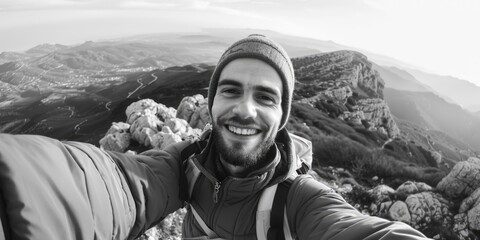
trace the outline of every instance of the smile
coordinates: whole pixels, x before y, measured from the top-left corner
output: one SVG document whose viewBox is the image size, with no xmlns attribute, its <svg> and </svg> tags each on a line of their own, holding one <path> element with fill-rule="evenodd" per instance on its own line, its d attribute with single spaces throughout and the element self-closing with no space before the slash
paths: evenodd
<svg viewBox="0 0 480 240">
<path fill-rule="evenodd" d="M 238 135 L 248 136 L 257 134 L 259 131 L 257 129 L 245 128 L 233 127 L 235 126 L 228 125 L 227 127 L 229 131 Z"/>
</svg>

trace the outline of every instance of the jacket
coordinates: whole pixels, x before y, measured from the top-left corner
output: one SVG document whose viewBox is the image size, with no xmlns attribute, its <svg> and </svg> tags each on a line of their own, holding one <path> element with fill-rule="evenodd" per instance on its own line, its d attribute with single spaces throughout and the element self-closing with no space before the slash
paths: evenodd
<svg viewBox="0 0 480 240">
<path fill-rule="evenodd" d="M 290 134 L 283 130 L 278 135 L 276 140 L 277 152 L 269 163 L 262 168 L 250 173 L 245 178 L 238 178 L 227 176 L 223 178 L 216 165 L 218 156 L 214 145 L 209 143 L 204 151 L 192 159 L 192 163 L 199 169 L 201 173 L 196 182 L 189 201 L 191 205 L 208 226 L 212 230 L 222 239 L 256 239 L 256 207 L 264 189 L 274 184 L 284 181 L 295 173 L 296 168 L 294 164 L 295 153 L 292 151 L 293 145 Z M 300 175 L 294 179 L 286 199 L 286 209 L 288 224 L 291 228 L 292 235 L 299 239 L 389 239 L 393 240 L 426 239 L 423 234 L 403 223 L 389 221 L 381 218 L 363 215 L 330 188 L 307 175 Z M 182 232 L 184 239 L 202 239 L 201 237 L 206 235 L 194 217 L 192 211 L 188 211 L 185 217 Z"/>
<path fill-rule="evenodd" d="M 178 179 L 179 165 L 175 160 L 179 158 L 179 150 L 174 146 L 163 151 L 151 151 L 138 155 L 124 154 L 104 151 L 90 144 L 75 142 L 64 142 L 41 136 L 0 134 L 0 239 L 37 239 L 41 240 L 90 239 L 134 239 L 145 231 L 159 222 L 170 213 L 183 206 L 183 201 L 178 198 Z"/>
<path fill-rule="evenodd" d="M 170 145 L 164 151 L 152 150 L 136 155 L 104 151 L 90 144 L 74 142 L 63 142 L 41 136 L 0 134 L 0 238 L 15 239 L 133 239 L 162 220 L 165 216 L 185 205 L 180 196 L 179 182 L 181 175 L 181 151 L 190 143 L 184 142 Z M 216 170 L 214 146 L 210 143 L 206 150 L 196 157 L 195 163 L 202 173 L 197 180 L 190 202 L 210 227 L 224 239 L 255 239 L 255 211 L 261 191 L 266 187 L 286 179 L 294 169 L 292 165 L 291 140 L 285 132 L 280 134 L 277 144 L 278 152 L 266 166 L 253 172 L 245 178 L 221 177 Z M 326 186 L 306 176 L 302 176 L 295 179 L 288 193 L 286 208 L 289 224 L 298 239 L 423 239 L 423 235 L 407 225 L 361 214 Z M 183 234 L 185 238 L 205 235 L 188 210 L 183 223 Z M 215 191 L 217 181 L 220 187 Z"/>
</svg>

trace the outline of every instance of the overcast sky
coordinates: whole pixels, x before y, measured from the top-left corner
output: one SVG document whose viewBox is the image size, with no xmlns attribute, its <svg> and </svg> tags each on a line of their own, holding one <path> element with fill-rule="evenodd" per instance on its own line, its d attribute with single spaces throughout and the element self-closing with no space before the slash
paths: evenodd
<svg viewBox="0 0 480 240">
<path fill-rule="evenodd" d="M 43 43 L 75 44 L 90 40 L 97 40 L 148 33 L 179 31 L 197 31 L 203 28 L 257 28 L 274 30 L 283 33 L 331 41 L 389 56 L 420 67 L 433 73 L 453 76 L 473 82 L 480 86 L 480 0 L 291 0 L 123 0 L 0 0 L 0 51 L 22 51 Z"/>
</svg>

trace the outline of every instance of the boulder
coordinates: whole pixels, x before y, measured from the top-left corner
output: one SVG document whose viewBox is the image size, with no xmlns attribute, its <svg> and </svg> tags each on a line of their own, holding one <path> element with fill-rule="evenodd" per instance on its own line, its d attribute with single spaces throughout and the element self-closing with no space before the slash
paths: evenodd
<svg viewBox="0 0 480 240">
<path fill-rule="evenodd" d="M 118 133 L 116 132 L 124 133 L 129 131 L 130 126 L 131 125 L 123 122 L 113 122 L 111 126 L 107 132 L 106 135 L 113 133 Z"/>
<path fill-rule="evenodd" d="M 203 129 L 207 123 L 211 122 L 210 116 L 208 110 L 208 103 L 206 98 L 199 94 L 189 97 L 184 97 L 180 103 L 178 107 L 176 117 L 186 120 L 192 128 L 196 128 Z"/>
<path fill-rule="evenodd" d="M 130 133 L 126 132 L 114 132 L 104 136 L 102 139 L 100 139 L 99 143 L 101 147 L 102 148 L 106 150 L 119 152 L 123 152 L 127 149 L 130 144 L 131 137 Z"/>
<path fill-rule="evenodd" d="M 139 143 L 147 147 L 149 147 L 151 142 L 151 137 L 158 132 L 158 129 L 163 125 L 162 123 L 156 116 L 152 115 L 143 115 L 136 119 L 132 125 L 131 124 L 130 131 L 134 140 L 135 140 Z"/>
<path fill-rule="evenodd" d="M 400 195 L 406 196 L 417 193 L 421 192 L 430 191 L 432 190 L 432 187 L 427 184 L 422 182 L 407 181 L 405 182 L 397 188 L 396 192 Z"/>
<path fill-rule="evenodd" d="M 409 224 L 410 224 L 412 219 L 410 214 L 409 209 L 406 203 L 402 201 L 398 201 L 394 202 L 388 211 L 389 215 L 390 218 L 394 220 L 403 222 Z"/>
<path fill-rule="evenodd" d="M 375 200 L 374 200 L 376 204 L 380 204 L 383 202 L 392 200 L 389 197 L 395 193 L 395 190 L 388 186 L 383 184 L 381 184 L 368 191 L 369 193 Z"/>
<path fill-rule="evenodd" d="M 208 109 L 208 105 L 206 104 L 202 104 L 204 105 L 199 106 L 192 115 L 190 120 L 189 123 L 192 128 L 195 128 L 202 129 L 209 123 L 211 123 L 211 120 L 210 115 Z"/>
<path fill-rule="evenodd" d="M 459 208 L 459 213 L 463 213 L 468 215 L 468 221 L 470 229 L 475 230 L 480 230 L 480 188 L 477 188 L 471 195 L 463 200 Z"/>
<path fill-rule="evenodd" d="M 181 118 L 187 121 L 188 122 L 190 121 L 191 117 L 199 106 L 208 104 L 206 100 L 202 95 L 198 94 L 197 95 L 184 97 L 177 108 L 177 112 L 176 116 L 177 118 Z"/>
<path fill-rule="evenodd" d="M 151 144 L 153 148 L 163 149 L 169 145 L 173 143 L 181 142 L 182 140 L 180 136 L 172 132 L 168 133 L 163 131 L 161 132 L 159 132 L 152 136 Z"/>
<path fill-rule="evenodd" d="M 408 196 L 405 202 L 407 204 L 411 217 L 411 224 L 414 228 L 419 229 L 431 224 L 442 224 L 442 227 L 446 228 L 450 228 L 451 226 L 452 215 L 450 211 L 450 207 L 451 203 L 445 199 L 439 194 L 431 192 L 422 192 Z"/>
<path fill-rule="evenodd" d="M 100 145 L 103 149 L 111 151 L 124 152 L 128 147 L 130 145 L 131 135 L 129 132 L 130 125 L 126 123 L 120 122 L 114 122 L 105 135 L 99 142 Z"/>
<path fill-rule="evenodd" d="M 139 131 L 137 131 L 133 133 L 132 138 L 133 138 L 139 143 L 147 147 L 151 147 L 152 137 L 158 132 L 150 128 L 143 128 Z"/>
<path fill-rule="evenodd" d="M 476 189 L 480 187 L 480 159 L 472 157 L 466 161 L 462 161 L 457 163 L 446 177 L 444 177 L 438 184 L 436 188 L 450 197 L 455 198 L 457 197 L 462 198 L 469 196 Z"/>
<path fill-rule="evenodd" d="M 157 132 L 158 130 L 163 124 L 156 116 L 152 115 L 144 115 L 137 118 L 130 127 L 130 133 L 135 134 L 133 133 L 141 131 L 144 128 L 149 128 Z"/>
<path fill-rule="evenodd" d="M 170 107 L 166 107 L 166 106 L 162 104 L 158 104 L 157 107 L 157 111 L 156 115 L 159 119 L 159 120 L 164 122 L 169 119 L 174 118 L 176 117 L 177 111 L 175 108 Z"/>
<path fill-rule="evenodd" d="M 393 117 L 387 104 L 383 99 L 375 98 L 369 99 L 361 99 L 357 101 L 357 105 L 353 107 L 354 111 L 359 111 L 363 112 L 364 120 L 368 122 L 373 130 L 381 131 L 386 133 L 390 137 L 395 137 L 399 135 L 400 131 Z"/>
<path fill-rule="evenodd" d="M 190 128 L 190 127 L 186 120 L 178 118 L 170 118 L 172 119 L 168 119 L 165 123 L 165 126 L 168 126 L 173 133 L 178 133 L 178 134 L 187 132 L 187 129 Z"/>
<path fill-rule="evenodd" d="M 468 224 L 468 219 L 467 214 L 463 213 L 460 213 L 454 216 L 453 231 L 455 234 L 458 240 L 478 240 L 479 238 L 469 229 Z"/>
<path fill-rule="evenodd" d="M 143 99 L 129 105 L 126 110 L 127 122 L 127 123 L 132 124 L 135 120 L 141 116 L 147 115 L 151 115 L 155 116 L 157 112 L 157 103 L 151 99 Z"/>
<path fill-rule="evenodd" d="M 393 201 L 385 201 L 387 202 L 382 202 L 377 208 L 377 212 L 374 212 L 372 211 L 373 214 L 380 217 L 385 218 L 389 217 L 389 211 L 393 203 L 391 202 Z"/>
</svg>

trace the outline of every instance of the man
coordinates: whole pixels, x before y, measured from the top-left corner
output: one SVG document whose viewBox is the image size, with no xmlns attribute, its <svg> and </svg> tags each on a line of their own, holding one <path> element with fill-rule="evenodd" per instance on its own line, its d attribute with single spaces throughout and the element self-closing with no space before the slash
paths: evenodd
<svg viewBox="0 0 480 240">
<path fill-rule="evenodd" d="M 214 125 L 205 148 L 198 154 L 194 154 L 183 164 L 182 153 L 191 143 L 185 142 L 171 145 L 163 151 L 151 150 L 136 156 L 112 152 L 105 152 L 91 145 L 74 142 L 61 142 L 40 136 L 10 135 L 0 135 L 0 214 L 1 224 L 0 238 L 15 239 L 133 239 L 174 211 L 184 205 L 184 200 L 188 200 L 189 208 L 184 220 L 182 233 L 185 239 L 257 239 L 256 212 L 260 197 L 265 189 L 292 178 L 296 169 L 295 159 L 308 151 L 299 137 L 289 134 L 285 127 L 289 116 L 295 79 L 291 62 L 284 50 L 276 43 L 264 36 L 252 35 L 235 43 L 222 55 L 212 76 L 208 94 L 208 107 Z M 296 239 L 424 239 L 423 235 L 407 225 L 361 214 L 330 189 L 305 174 L 295 178 L 289 187 L 285 205 L 287 229 Z M 188 198 L 182 197 L 187 192 Z"/>
</svg>

